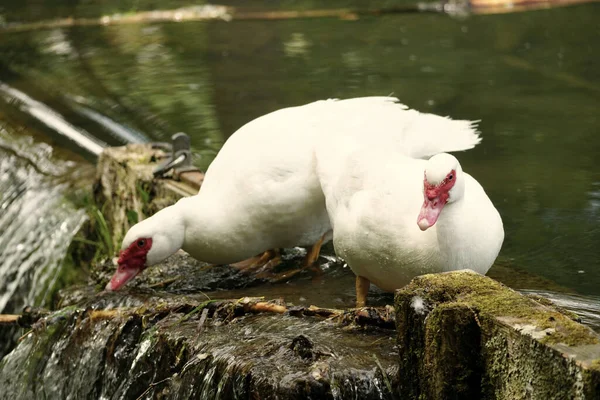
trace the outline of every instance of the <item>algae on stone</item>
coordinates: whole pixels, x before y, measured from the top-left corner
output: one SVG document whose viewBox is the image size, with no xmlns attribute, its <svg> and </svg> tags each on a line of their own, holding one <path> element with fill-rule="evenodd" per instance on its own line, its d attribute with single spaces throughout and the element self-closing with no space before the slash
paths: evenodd
<svg viewBox="0 0 600 400">
<path fill-rule="evenodd" d="M 426 275 L 416 278 L 406 287 L 397 292 L 395 302 L 400 361 L 400 376 L 407 379 L 399 381 L 398 392 L 404 397 L 429 399 L 450 398 L 517 399 L 544 398 L 585 399 L 600 395 L 599 371 L 589 367 L 588 360 L 578 356 L 577 348 L 588 346 L 600 348 L 598 335 L 556 308 L 524 296 L 491 279 L 469 271 L 458 271 L 449 273 Z"/>
<path fill-rule="evenodd" d="M 571 314 L 566 315 L 554 307 L 524 296 L 496 281 L 471 272 L 462 271 L 451 274 L 431 274 L 416 278 L 413 282 L 404 289 L 410 291 L 413 286 L 425 291 L 428 298 L 435 302 L 444 303 L 454 302 L 467 304 L 476 310 L 479 315 L 501 318 L 510 323 L 519 324 L 532 324 L 540 330 L 553 329 L 542 340 L 546 344 L 563 343 L 570 345 L 598 344 L 598 336 L 587 327 L 574 321 Z"/>
</svg>

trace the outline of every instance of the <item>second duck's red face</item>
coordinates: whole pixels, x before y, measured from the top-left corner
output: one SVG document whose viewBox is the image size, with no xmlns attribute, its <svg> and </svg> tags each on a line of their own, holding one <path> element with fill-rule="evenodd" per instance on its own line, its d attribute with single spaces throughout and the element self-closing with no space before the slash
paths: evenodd
<svg viewBox="0 0 600 400">
<path fill-rule="evenodd" d="M 456 170 L 451 170 L 442 181 L 434 185 L 428 182 L 426 174 L 424 178 L 424 187 L 423 191 L 424 195 L 424 202 L 421 208 L 417 221 L 419 227 L 423 232 L 434 225 L 447 202 L 450 196 L 449 192 L 455 184 L 456 178 Z"/>
</svg>

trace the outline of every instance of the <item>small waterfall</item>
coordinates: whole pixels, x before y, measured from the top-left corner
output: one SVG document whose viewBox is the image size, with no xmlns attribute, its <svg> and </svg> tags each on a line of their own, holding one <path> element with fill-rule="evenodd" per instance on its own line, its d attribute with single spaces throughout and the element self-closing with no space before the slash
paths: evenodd
<svg viewBox="0 0 600 400">
<path fill-rule="evenodd" d="M 61 267 L 67 248 L 86 217 L 83 210 L 79 210 L 65 198 L 65 194 L 74 187 L 66 178 L 72 179 L 74 163 L 52 161 L 52 147 L 45 144 L 33 142 L 32 138 L 11 136 L 6 128 L 0 125 L 0 313 L 20 313 L 25 305 L 41 306 L 48 302 L 51 289 L 61 272 Z M 14 343 L 13 339 L 18 332 L 16 328 L 1 328 L 0 333 L 0 356 L 7 352 Z"/>
</svg>

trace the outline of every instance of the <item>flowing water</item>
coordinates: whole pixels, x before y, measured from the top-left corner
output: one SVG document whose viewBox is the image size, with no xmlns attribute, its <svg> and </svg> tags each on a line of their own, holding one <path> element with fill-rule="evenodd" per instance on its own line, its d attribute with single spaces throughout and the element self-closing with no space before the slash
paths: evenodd
<svg viewBox="0 0 600 400">
<path fill-rule="evenodd" d="M 453 18 L 439 14 L 412 14 L 362 18 L 358 20 L 312 19 L 274 21 L 191 22 L 69 27 L 0 32 L 0 312 L 17 312 L 24 304 L 41 303 L 58 272 L 66 247 L 84 216 L 66 197 L 77 185 L 91 185 L 93 163 L 101 147 L 131 142 L 164 141 L 179 130 L 191 135 L 196 165 L 205 169 L 228 136 L 247 121 L 273 110 L 325 98 L 393 94 L 415 109 L 463 119 L 481 119 L 482 145 L 458 156 L 464 168 L 481 182 L 503 216 L 507 236 L 499 259 L 536 280 L 521 280 L 518 274 L 506 280 L 519 289 L 539 292 L 584 315 L 584 321 L 598 327 L 600 272 L 600 138 L 598 132 L 600 97 L 600 6 L 592 4 L 524 13 Z M 99 7 L 75 0 L 59 8 L 37 1 L 12 2 L 0 10 L 0 21 L 34 21 L 72 16 L 87 17 L 151 7 L 150 2 L 104 2 Z M 352 279 L 326 280 L 313 292 L 308 285 L 274 287 L 269 291 L 300 299 L 304 296 L 352 296 Z M 310 8 L 313 2 L 284 2 L 280 7 Z M 168 1 L 162 7 L 188 5 L 180 1 Z M 254 8 L 271 7 L 268 2 L 252 4 Z"/>
<path fill-rule="evenodd" d="M 85 213 L 66 201 L 64 195 L 66 191 L 73 187 L 73 178 L 77 176 L 71 169 L 74 164 L 63 161 L 54 161 L 52 156 L 53 150 L 48 144 L 34 143 L 31 137 L 15 136 L 10 134 L 9 128 L 0 123 L 0 313 L 18 313 L 27 305 L 40 306 L 48 303 L 62 270 L 62 262 L 71 239 L 84 221 Z M 0 355 L 10 347 L 12 337 L 16 334 L 16 329 L 2 328 L 0 332 L 4 339 L 0 343 Z"/>
</svg>

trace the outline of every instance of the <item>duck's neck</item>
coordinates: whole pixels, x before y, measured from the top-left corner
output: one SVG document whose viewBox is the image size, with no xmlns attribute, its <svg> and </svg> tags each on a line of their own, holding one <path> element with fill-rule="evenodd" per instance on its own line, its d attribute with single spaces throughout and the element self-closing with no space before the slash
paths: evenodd
<svg viewBox="0 0 600 400">
<path fill-rule="evenodd" d="M 200 261 L 218 264 L 235 262 L 241 260 L 242 255 L 238 255 L 241 247 L 235 240 L 236 227 L 231 225 L 233 213 L 222 204 L 212 204 L 210 197 L 203 196 L 201 191 L 197 196 L 182 199 L 175 205 L 180 209 L 180 213 L 184 215 L 185 237 L 181 248 Z"/>
<path fill-rule="evenodd" d="M 437 223 L 437 238 L 441 256 L 446 270 L 464 269 L 466 268 L 474 270 L 485 275 L 489 266 L 482 264 L 481 260 L 482 254 L 486 249 L 481 248 L 482 241 L 480 236 L 486 234 L 481 230 L 485 228 L 485 222 L 478 218 L 476 204 L 470 204 L 466 196 L 456 202 L 449 204 L 443 210 Z"/>
</svg>

